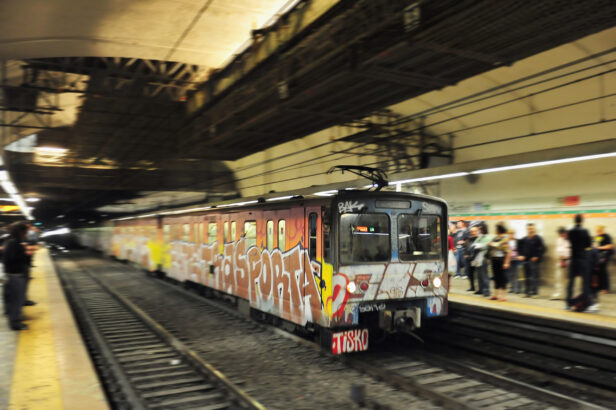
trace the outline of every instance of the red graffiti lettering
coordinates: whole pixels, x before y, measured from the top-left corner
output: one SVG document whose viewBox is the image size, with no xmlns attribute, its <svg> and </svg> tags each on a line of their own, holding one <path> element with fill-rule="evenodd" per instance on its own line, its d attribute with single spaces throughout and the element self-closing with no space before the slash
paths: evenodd
<svg viewBox="0 0 616 410">
<path fill-rule="evenodd" d="M 353 352 L 364 351 L 368 349 L 368 329 L 355 329 L 346 331 L 334 333 L 332 335 L 332 353 L 335 354 L 351 353 Z"/>
</svg>

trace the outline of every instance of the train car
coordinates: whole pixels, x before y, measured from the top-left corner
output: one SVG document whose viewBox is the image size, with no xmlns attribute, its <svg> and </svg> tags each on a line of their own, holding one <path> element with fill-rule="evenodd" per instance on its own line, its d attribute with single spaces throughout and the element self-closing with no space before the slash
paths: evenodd
<svg viewBox="0 0 616 410">
<path fill-rule="evenodd" d="M 332 196 L 288 199 L 231 206 L 220 205 L 196 212 L 176 212 L 115 222 L 111 239 L 111 250 L 117 258 L 130 260 L 150 270 L 159 270 L 175 280 L 192 282 L 236 298 L 239 306 L 259 315 L 272 317 L 308 330 L 321 332 L 321 339 L 335 354 L 366 350 L 370 334 L 388 332 L 410 331 L 421 326 L 424 319 L 447 315 L 448 278 L 447 273 L 447 204 L 438 198 L 405 193 L 362 191 L 340 191 Z"/>
</svg>

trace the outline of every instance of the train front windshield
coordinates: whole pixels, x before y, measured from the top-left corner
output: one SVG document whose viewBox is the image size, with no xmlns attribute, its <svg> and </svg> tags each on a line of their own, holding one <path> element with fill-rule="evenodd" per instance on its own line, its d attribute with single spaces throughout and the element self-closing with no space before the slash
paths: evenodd
<svg viewBox="0 0 616 410">
<path fill-rule="evenodd" d="M 360 202 L 361 208 L 340 212 L 339 219 L 339 260 L 341 265 L 347 265 L 368 263 L 403 262 L 435 260 L 442 260 L 444 254 L 442 233 L 445 209 L 443 205 L 435 203 L 419 201 L 398 202 L 408 204 L 405 208 L 399 207 L 381 207 L 384 202 L 388 205 L 398 203 L 391 201 L 366 200 Z"/>
</svg>

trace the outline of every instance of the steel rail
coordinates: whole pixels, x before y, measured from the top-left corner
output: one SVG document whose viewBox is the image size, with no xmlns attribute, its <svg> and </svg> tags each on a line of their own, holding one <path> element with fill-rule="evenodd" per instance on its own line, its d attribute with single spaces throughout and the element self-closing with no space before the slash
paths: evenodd
<svg viewBox="0 0 616 410">
<path fill-rule="evenodd" d="M 80 263 L 80 270 L 89 283 L 79 288 L 73 275 L 67 274 L 62 267 L 58 269 L 65 291 L 82 326 L 95 343 L 94 347 L 103 357 L 111 374 L 110 378 L 122 391 L 120 401 L 138 409 L 168 405 L 158 396 L 169 395 L 169 405 L 188 404 L 209 399 L 218 400 L 214 404 L 215 408 L 224 408 L 225 404 L 220 402 L 219 397 L 229 402 L 229 406 L 246 409 L 261 410 L 266 408 L 231 382 L 227 377 L 172 335 L 139 308 L 111 288 Z M 127 364 L 142 362 L 146 365 L 158 360 L 162 363 L 174 362 L 173 357 L 180 357 L 188 365 L 194 375 L 181 378 L 154 383 L 139 384 L 131 380 L 130 373 L 136 371 L 127 368 Z M 84 290 L 91 292 L 101 292 L 108 295 L 107 299 L 90 295 L 88 302 L 83 299 Z M 138 376 L 135 380 L 155 382 L 156 375 Z M 142 345 L 148 346 L 149 340 L 155 340 L 157 354 Z M 164 392 L 143 389 L 169 386 Z M 128 323 L 129 329 L 118 328 L 118 321 Z M 175 393 L 189 395 L 178 399 L 173 403 Z M 204 391 L 200 396 L 191 396 L 192 391 Z M 211 393 L 207 387 L 210 383 L 216 387 Z M 111 344 L 119 342 L 123 344 L 112 349 Z M 139 330 L 139 324 L 143 324 L 146 331 Z M 109 317 L 109 311 L 118 313 Z M 166 378 L 164 374 L 159 378 Z M 184 385 L 198 383 L 197 385 Z"/>
</svg>

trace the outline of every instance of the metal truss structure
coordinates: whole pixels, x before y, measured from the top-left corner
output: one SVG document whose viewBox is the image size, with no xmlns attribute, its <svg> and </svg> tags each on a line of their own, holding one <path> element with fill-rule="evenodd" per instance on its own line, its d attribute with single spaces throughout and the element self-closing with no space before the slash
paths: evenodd
<svg viewBox="0 0 616 410">
<path fill-rule="evenodd" d="M 576 1 L 572 0 L 518 1 L 464 0 L 414 1 L 400 0 L 360 0 L 341 2 L 328 13 L 312 23 L 311 30 L 291 44 L 283 43 L 270 48 L 270 56 L 257 66 L 246 68 L 244 61 L 253 61 L 253 54 L 264 50 L 250 48 L 230 65 L 237 68 L 213 76 L 189 101 L 191 120 L 182 139 L 182 151 L 199 155 L 226 152 L 235 147 L 226 159 L 235 159 L 334 125 L 340 125 L 363 117 L 378 109 L 421 94 L 455 84 L 464 79 L 613 26 L 616 21 L 616 3 L 608 0 Z M 285 24 L 272 26 L 269 34 L 285 31 Z M 238 70 L 243 73 L 242 81 L 235 80 Z M 310 8 L 311 1 L 305 1 L 303 7 Z"/>
<path fill-rule="evenodd" d="M 612 0 L 508 0 L 303 0 L 268 28 L 253 31 L 253 43 L 218 72 L 208 73 L 201 67 L 182 63 L 126 58 L 80 57 L 29 59 L 22 62 L 23 80 L 18 84 L 7 84 L 5 69 L 0 73 L 3 95 L 0 116 L 4 144 L 11 138 L 6 129 L 36 132 L 41 140 L 59 141 L 68 149 L 63 172 L 31 163 L 25 156 L 10 155 L 6 165 L 24 171 L 15 181 L 22 190 L 34 187 L 37 180 L 45 180 L 48 187 L 81 190 L 92 185 L 92 192 L 129 191 L 140 186 L 155 188 L 145 180 L 152 171 L 176 177 L 152 179 L 163 190 L 221 189 L 227 193 L 235 188 L 234 176 L 221 161 L 237 159 L 336 125 L 360 126 L 364 131 L 346 139 L 356 144 L 348 153 L 377 156 L 377 164 L 391 173 L 426 166 L 426 158 L 450 155 L 451 141 L 436 138 L 424 129 L 414 130 L 393 124 L 391 113 L 381 113 L 384 107 L 441 88 L 616 25 L 616 3 Z M 81 97 L 75 123 L 62 130 L 53 119 L 63 108 L 59 98 L 75 94 Z M 96 185 L 86 182 L 100 176 Z"/>
</svg>

